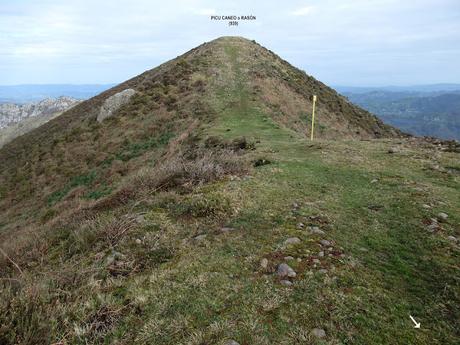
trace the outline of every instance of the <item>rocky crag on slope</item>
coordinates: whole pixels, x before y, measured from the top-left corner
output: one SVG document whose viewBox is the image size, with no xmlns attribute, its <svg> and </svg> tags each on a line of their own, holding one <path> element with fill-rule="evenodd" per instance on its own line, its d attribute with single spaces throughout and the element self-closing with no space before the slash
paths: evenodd
<svg viewBox="0 0 460 345">
<path fill-rule="evenodd" d="M 64 112 L 82 101 L 69 97 L 65 97 L 63 96 L 55 99 L 48 98 L 38 102 L 24 104 L 4 103 L 0 103 L 0 147 L 11 141 L 15 138 L 28 132 L 42 125 L 52 119 Z"/>
<path fill-rule="evenodd" d="M 62 96 L 56 99 L 48 98 L 38 102 L 28 103 L 24 104 L 4 103 L 0 103 L 0 129 L 12 125 L 30 117 L 45 116 L 49 116 L 53 114 L 62 112 L 67 110 L 81 102 L 82 101 L 69 97 Z"/>
</svg>

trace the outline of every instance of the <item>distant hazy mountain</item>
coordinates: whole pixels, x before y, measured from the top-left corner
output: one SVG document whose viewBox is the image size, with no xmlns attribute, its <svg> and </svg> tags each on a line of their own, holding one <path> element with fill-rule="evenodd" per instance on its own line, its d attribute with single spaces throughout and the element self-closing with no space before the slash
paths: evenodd
<svg viewBox="0 0 460 345">
<path fill-rule="evenodd" d="M 372 87 L 365 87 L 343 86 L 334 86 L 334 89 L 341 93 L 366 93 L 376 91 L 394 92 L 413 93 L 442 93 L 454 91 L 460 91 L 460 84 L 446 83 L 440 83 L 438 84 L 415 85 L 411 86 L 394 86 Z"/>
<path fill-rule="evenodd" d="M 80 84 L 82 85 L 74 84 L 25 84 L 23 85 L 12 85 L 0 86 L 0 103 L 25 103 L 39 101 L 48 98 L 56 98 L 63 95 L 79 99 L 88 99 L 104 91 L 113 86 L 113 84 Z"/>
<path fill-rule="evenodd" d="M 436 85 L 426 85 L 415 87 L 388 87 L 380 89 L 368 88 L 340 87 L 336 88 L 352 102 L 379 116 L 383 120 L 387 123 L 397 127 L 404 131 L 417 135 L 438 137 L 444 139 L 453 139 L 460 140 L 460 84 L 440 84 Z"/>
<path fill-rule="evenodd" d="M 38 127 L 79 103 L 82 101 L 74 98 L 62 96 L 56 99 L 52 99 L 48 98 L 38 102 L 23 104 L 5 103 L 0 105 L 0 147 L 18 136 L 26 133 L 33 129 Z"/>
</svg>

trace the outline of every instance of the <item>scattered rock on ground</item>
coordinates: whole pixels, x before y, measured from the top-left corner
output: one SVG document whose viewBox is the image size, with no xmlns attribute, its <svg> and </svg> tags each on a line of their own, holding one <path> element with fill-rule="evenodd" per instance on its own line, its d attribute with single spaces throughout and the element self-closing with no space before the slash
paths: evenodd
<svg viewBox="0 0 460 345">
<path fill-rule="evenodd" d="M 458 240 L 456 237 L 452 236 L 448 236 L 447 238 L 450 242 L 451 241 L 455 243 L 459 241 Z"/>
<path fill-rule="evenodd" d="M 290 256 L 286 256 L 285 258 L 284 256 L 284 260 L 289 261 L 290 260 L 294 260 L 294 257 Z"/>
<path fill-rule="evenodd" d="M 300 243 L 302 241 L 297 237 L 291 237 L 293 238 L 289 238 L 285 240 L 284 245 L 288 245 Z"/>
<path fill-rule="evenodd" d="M 207 236 L 206 234 L 202 234 L 197 236 L 196 237 L 195 235 L 194 240 L 199 241 L 200 241 L 204 240 Z"/>
<path fill-rule="evenodd" d="M 437 216 L 440 221 L 446 221 L 448 217 L 448 215 L 446 213 L 440 212 Z"/>
<path fill-rule="evenodd" d="M 135 243 L 139 245 L 142 244 L 142 240 L 138 238 L 135 240 Z"/>
<path fill-rule="evenodd" d="M 378 182 L 378 180 L 377 179 L 373 179 L 373 181 L 372 179 L 370 183 L 373 184 Z"/>
<path fill-rule="evenodd" d="M 283 263 L 279 265 L 277 269 L 277 275 L 282 278 L 287 277 L 294 277 L 296 276 L 296 272 L 288 265 L 285 263 Z"/>
<path fill-rule="evenodd" d="M 423 204 L 422 207 L 426 209 L 430 209 L 431 207 L 431 206 L 427 204 Z"/>
<path fill-rule="evenodd" d="M 136 222 L 139 223 L 143 223 L 145 222 L 145 218 L 144 215 L 140 214 L 142 215 L 138 215 L 136 218 Z"/>
<path fill-rule="evenodd" d="M 227 340 L 229 341 L 225 342 L 225 345 L 240 345 L 239 343 L 234 340 Z"/>
<path fill-rule="evenodd" d="M 325 269 L 320 269 L 318 272 L 321 274 L 326 274 L 327 272 L 327 270 Z"/>
<path fill-rule="evenodd" d="M 299 222 L 297 225 L 298 230 L 299 229 L 303 229 L 305 225 L 303 223 Z"/>
<path fill-rule="evenodd" d="M 392 154 L 400 152 L 400 151 L 399 149 L 395 147 L 391 147 L 388 151 L 388 153 Z"/>
<path fill-rule="evenodd" d="M 427 226 L 427 230 L 430 232 L 434 232 L 434 231 L 438 230 L 439 226 L 437 222 L 435 224 L 434 222 L 432 223 Z"/>
<path fill-rule="evenodd" d="M 309 231 L 313 234 L 325 235 L 324 234 L 326 233 L 318 228 L 320 227 L 314 226 L 310 226 L 312 227 L 308 227 Z"/>
<path fill-rule="evenodd" d="M 266 269 L 268 266 L 268 259 L 264 258 L 260 261 L 260 265 L 262 269 Z"/>
<path fill-rule="evenodd" d="M 316 328 L 311 331 L 311 335 L 313 335 L 315 337 L 320 338 L 324 338 L 326 336 L 326 332 L 322 329 Z"/>
<path fill-rule="evenodd" d="M 320 244 L 324 246 L 330 246 L 331 244 L 331 242 L 327 240 L 323 239 L 321 241 L 320 239 Z"/>
<path fill-rule="evenodd" d="M 106 265 L 109 266 L 114 263 L 114 262 L 123 258 L 124 256 L 123 254 L 117 251 L 112 251 L 112 253 L 107 257 L 106 261 Z"/>
<path fill-rule="evenodd" d="M 227 232 L 231 232 L 236 230 L 235 228 L 229 227 L 222 227 L 220 230 L 220 231 L 225 233 Z"/>
<path fill-rule="evenodd" d="M 434 164 L 430 166 L 430 169 L 436 171 L 442 172 L 446 172 L 446 169 L 438 164 Z"/>
<path fill-rule="evenodd" d="M 292 286 L 293 284 L 291 281 L 287 280 L 281 280 L 280 283 L 285 286 Z"/>
<path fill-rule="evenodd" d="M 318 254 L 319 257 L 324 257 L 324 251 L 320 251 Z"/>
</svg>

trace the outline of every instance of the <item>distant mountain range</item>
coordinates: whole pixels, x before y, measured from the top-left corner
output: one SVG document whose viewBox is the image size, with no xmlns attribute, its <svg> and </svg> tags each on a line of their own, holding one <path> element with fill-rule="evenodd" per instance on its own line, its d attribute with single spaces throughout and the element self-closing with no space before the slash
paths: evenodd
<svg viewBox="0 0 460 345">
<path fill-rule="evenodd" d="M 71 97 L 62 96 L 58 98 L 47 98 L 39 102 L 35 102 L 24 104 L 4 103 L 0 103 L 0 147 L 17 137 L 30 131 L 33 129 L 38 127 L 64 112 L 82 101 Z"/>
<path fill-rule="evenodd" d="M 451 139 L 460 140 L 460 84 L 438 84 L 407 87 L 384 87 L 380 88 L 352 87 L 335 87 L 338 91 L 344 95 L 352 102 L 377 115 L 385 122 L 399 128 L 404 131 L 415 135 L 436 137 L 444 139 Z"/>
<path fill-rule="evenodd" d="M 334 86 L 332 87 L 341 93 L 366 93 L 376 91 L 394 92 L 413 93 L 443 93 L 453 91 L 460 91 L 460 84 L 450 83 L 439 83 L 437 84 L 426 84 L 422 85 L 402 86 L 382 86 L 378 87 L 344 86 Z"/>
<path fill-rule="evenodd" d="M 112 87 L 115 84 L 25 84 L 21 85 L 8 85 L 0 86 L 0 103 L 11 103 L 22 104 L 32 102 L 40 101 L 47 98 L 57 98 L 61 96 L 66 96 L 78 99 L 88 99 Z"/>
</svg>

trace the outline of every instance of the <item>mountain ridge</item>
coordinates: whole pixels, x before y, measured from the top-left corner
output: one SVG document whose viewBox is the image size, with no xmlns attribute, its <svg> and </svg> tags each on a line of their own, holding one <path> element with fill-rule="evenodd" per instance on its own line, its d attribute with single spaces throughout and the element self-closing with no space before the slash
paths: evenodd
<svg viewBox="0 0 460 345">
<path fill-rule="evenodd" d="M 350 104 L 330 89 L 246 39 L 227 37 L 202 45 L 173 60 L 98 95 L 0 149 L 0 227 L 0 343 L 185 344 L 401 344 L 455 344 L 459 314 L 458 248 L 460 214 L 458 207 L 458 147 L 404 135 Z M 309 140 L 307 113 L 314 93 L 319 95 L 317 140 Z M 134 90 L 110 116 L 98 122 L 101 107 L 122 91 Z M 408 314 L 430 326 L 430 332 L 414 332 Z"/>
</svg>

